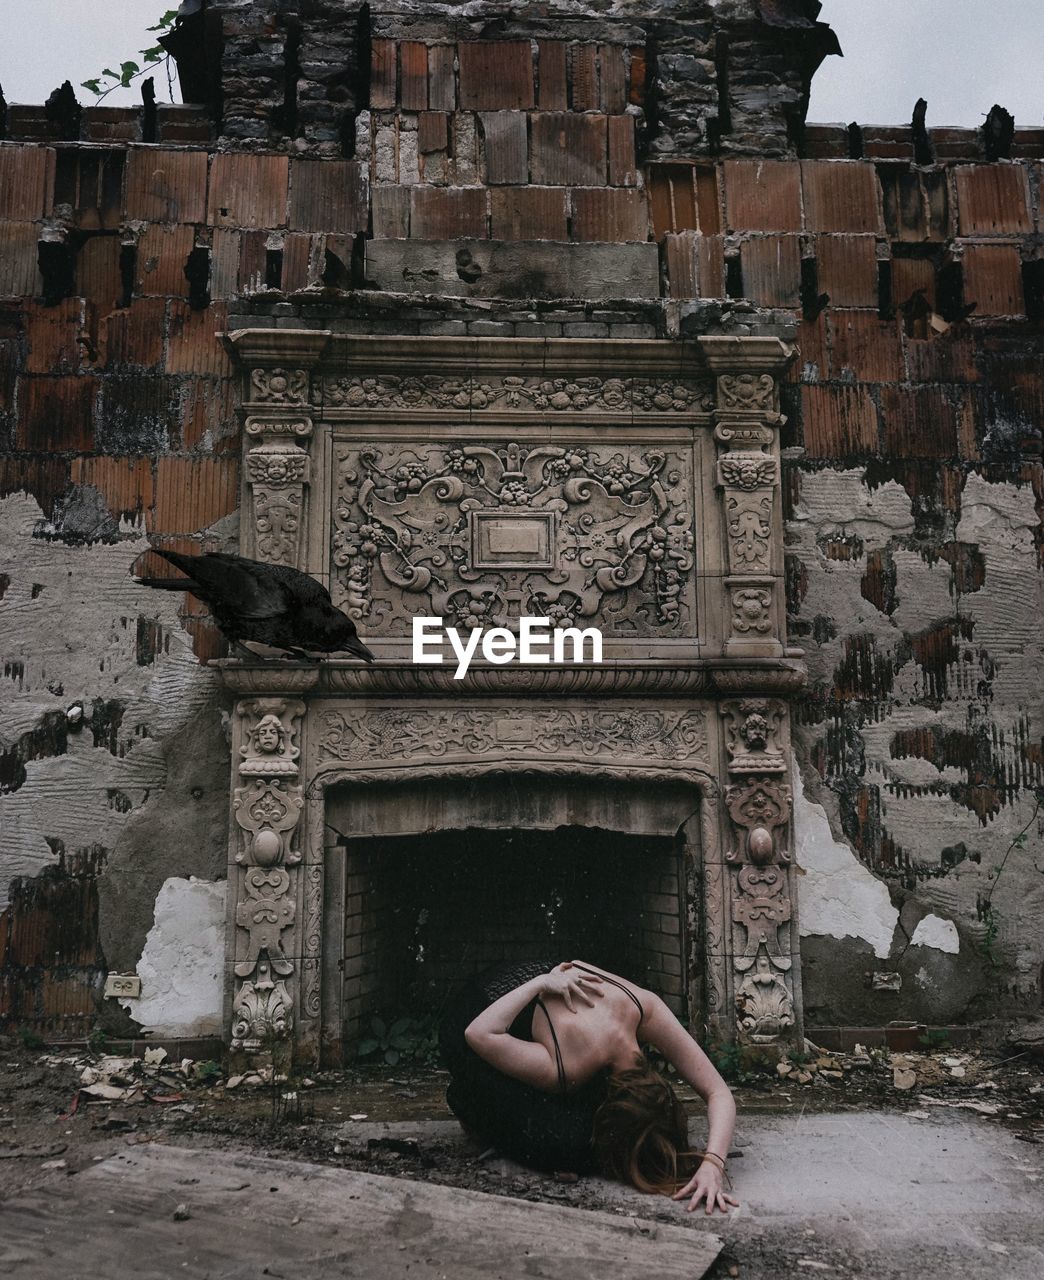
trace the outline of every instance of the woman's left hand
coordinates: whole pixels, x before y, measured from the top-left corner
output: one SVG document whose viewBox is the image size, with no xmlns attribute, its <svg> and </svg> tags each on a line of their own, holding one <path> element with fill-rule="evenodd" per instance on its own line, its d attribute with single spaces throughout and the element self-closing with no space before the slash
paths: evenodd
<svg viewBox="0 0 1044 1280">
<path fill-rule="evenodd" d="M 563 962 L 544 977 L 542 988 L 543 994 L 560 996 L 563 1000 L 570 1012 L 576 1012 L 576 999 L 593 1008 L 595 1001 L 593 997 L 601 998 L 604 994 L 601 977 L 572 967 L 571 962 Z"/>
<path fill-rule="evenodd" d="M 723 1213 L 739 1206 L 738 1201 L 722 1190 L 722 1170 L 712 1161 L 706 1160 L 699 1167 L 696 1173 L 687 1184 L 671 1197 L 675 1200 L 681 1200 L 691 1196 L 690 1202 L 687 1207 L 688 1212 L 694 1211 L 702 1199 L 706 1204 L 706 1214 L 712 1214 L 716 1208 Z"/>
</svg>

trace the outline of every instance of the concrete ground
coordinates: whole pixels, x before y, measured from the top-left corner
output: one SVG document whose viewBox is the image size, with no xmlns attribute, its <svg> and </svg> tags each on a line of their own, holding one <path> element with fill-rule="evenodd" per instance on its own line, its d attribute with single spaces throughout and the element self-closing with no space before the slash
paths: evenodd
<svg viewBox="0 0 1044 1280">
<path fill-rule="evenodd" d="M 450 1280 L 651 1276 L 664 1280 L 738 1276 L 743 1280 L 769 1280 L 798 1275 L 873 1276 L 875 1280 L 950 1280 L 956 1273 L 971 1280 L 1039 1280 L 1044 1274 L 1044 1146 L 1020 1139 L 996 1121 L 946 1104 L 917 1110 L 742 1116 L 737 1132 L 731 1169 L 741 1208 L 728 1218 L 686 1214 L 682 1206 L 600 1180 L 584 1180 L 582 1208 L 518 1198 L 522 1170 L 492 1155 L 484 1161 L 508 1197 L 244 1153 L 143 1144 L 107 1159 L 78 1175 L 48 1183 L 0 1204 L 0 1272 L 25 1280 L 74 1280 L 77 1275 L 134 1273 L 144 1278 L 280 1276 L 373 1278 L 443 1276 Z M 400 1144 L 421 1150 L 468 1145 L 453 1121 L 344 1123 L 344 1148 Z M 175 1221 L 177 1204 L 184 1203 L 190 1217 Z"/>
</svg>

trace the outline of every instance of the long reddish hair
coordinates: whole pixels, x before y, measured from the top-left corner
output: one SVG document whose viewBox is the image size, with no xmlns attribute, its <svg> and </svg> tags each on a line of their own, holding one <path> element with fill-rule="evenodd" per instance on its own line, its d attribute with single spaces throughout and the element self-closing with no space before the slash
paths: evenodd
<svg viewBox="0 0 1044 1280">
<path fill-rule="evenodd" d="M 593 1142 L 596 1159 L 602 1173 L 648 1193 L 672 1194 L 688 1180 L 698 1163 L 697 1157 L 689 1149 L 686 1114 L 671 1086 L 640 1054 L 634 1067 L 612 1073 L 607 1080 L 607 1097 L 595 1113 Z"/>
</svg>

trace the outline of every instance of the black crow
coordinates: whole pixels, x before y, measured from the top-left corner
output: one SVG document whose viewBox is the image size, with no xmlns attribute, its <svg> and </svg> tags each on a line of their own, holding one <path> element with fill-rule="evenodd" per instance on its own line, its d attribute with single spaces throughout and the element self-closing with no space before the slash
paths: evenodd
<svg viewBox="0 0 1044 1280">
<path fill-rule="evenodd" d="M 188 579 L 143 577 L 139 584 L 167 590 L 187 591 L 208 605 L 217 625 L 229 641 L 243 649 L 242 641 L 252 641 L 286 650 L 295 657 L 308 658 L 307 650 L 326 652 L 347 651 L 372 663 L 374 655 L 358 638 L 355 623 L 333 605 L 328 591 L 312 577 L 294 568 L 266 563 L 231 554 L 211 553 L 194 556 L 153 548 L 155 552 L 188 575 Z"/>
</svg>

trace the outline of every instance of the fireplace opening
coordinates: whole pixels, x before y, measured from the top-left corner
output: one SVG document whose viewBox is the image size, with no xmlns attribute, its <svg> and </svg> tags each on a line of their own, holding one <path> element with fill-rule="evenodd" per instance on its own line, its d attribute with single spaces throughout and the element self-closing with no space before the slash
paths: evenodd
<svg viewBox="0 0 1044 1280">
<path fill-rule="evenodd" d="M 685 841 L 679 836 L 625 834 L 587 826 L 561 826 L 548 830 L 517 828 L 439 830 L 421 835 L 360 837 L 341 842 L 345 903 L 342 968 L 343 1047 L 347 1057 L 377 1015 L 383 1019 L 437 1017 L 456 985 L 494 963 L 535 956 L 585 959 L 657 991 L 682 1019 L 687 1015 L 685 976 L 693 953 Z"/>
</svg>

